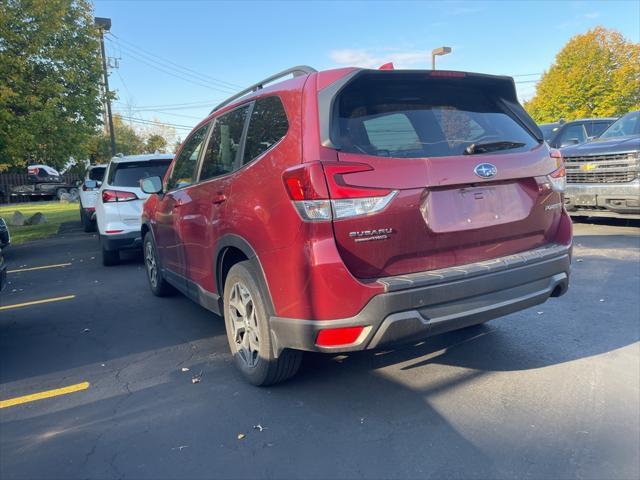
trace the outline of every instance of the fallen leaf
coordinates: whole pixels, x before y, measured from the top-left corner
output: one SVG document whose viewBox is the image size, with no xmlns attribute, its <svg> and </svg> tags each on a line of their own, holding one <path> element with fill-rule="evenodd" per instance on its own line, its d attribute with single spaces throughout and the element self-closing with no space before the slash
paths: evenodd
<svg viewBox="0 0 640 480">
<path fill-rule="evenodd" d="M 243 433 L 239 433 L 237 436 L 238 440 L 242 440 L 246 438 L 246 435 Z"/>
<path fill-rule="evenodd" d="M 185 367 L 182 367 L 181 370 L 182 372 L 186 372 L 189 371 L 189 368 Z"/>
<path fill-rule="evenodd" d="M 82 331 L 86 333 L 91 331 L 90 330 L 89 328 L 88 328 L 86 328 Z"/>
<path fill-rule="evenodd" d="M 253 428 L 255 430 L 257 430 L 261 432 L 267 428 L 265 427 L 264 427 L 260 424 L 256 424 L 258 425 L 254 425 Z"/>
<path fill-rule="evenodd" d="M 194 384 L 200 383 L 200 378 L 198 377 L 193 377 L 191 380 L 193 385 Z"/>
</svg>

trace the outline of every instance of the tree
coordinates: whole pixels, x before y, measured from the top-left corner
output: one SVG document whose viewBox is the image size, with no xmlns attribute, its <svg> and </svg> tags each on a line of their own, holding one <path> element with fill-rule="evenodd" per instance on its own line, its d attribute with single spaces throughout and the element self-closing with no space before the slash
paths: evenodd
<svg viewBox="0 0 640 480">
<path fill-rule="evenodd" d="M 165 138 L 158 134 L 151 134 L 146 140 L 146 148 L 147 152 L 152 153 L 156 151 L 163 153 L 166 153 L 166 150 L 168 142 Z"/>
<path fill-rule="evenodd" d="M 553 122 L 562 118 L 569 120 L 584 117 L 618 116 L 640 107 L 640 45 L 627 40 L 619 33 L 599 26 L 583 34 L 573 36 L 557 55 L 554 64 L 545 72 L 537 85 L 536 94 L 531 101 L 525 103 L 525 107 L 537 122 Z"/>
<path fill-rule="evenodd" d="M 113 122 L 116 141 L 116 152 L 125 155 L 132 155 L 144 153 L 146 149 L 144 140 L 135 129 L 126 124 L 119 115 L 113 115 Z M 110 140 L 109 133 L 101 132 L 90 138 L 87 145 L 88 155 L 91 163 L 106 163 L 111 159 Z"/>
<path fill-rule="evenodd" d="M 45 163 L 58 168 L 65 164 L 71 156 L 78 158 L 86 157 L 87 139 L 93 135 L 100 124 L 101 101 L 100 94 L 101 69 L 100 65 L 98 32 L 93 25 L 92 8 L 88 0 L 0 0 L 0 171 L 13 167 L 22 167 L 31 162 Z"/>
</svg>

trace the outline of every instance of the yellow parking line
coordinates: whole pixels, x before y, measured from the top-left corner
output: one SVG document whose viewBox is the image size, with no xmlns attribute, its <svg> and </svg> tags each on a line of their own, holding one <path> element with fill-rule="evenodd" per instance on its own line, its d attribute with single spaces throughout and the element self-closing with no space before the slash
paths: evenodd
<svg viewBox="0 0 640 480">
<path fill-rule="evenodd" d="M 48 398 L 72 393 L 88 389 L 90 385 L 89 382 L 84 382 L 72 385 L 56 389 L 41 392 L 5 400 L 0 401 L 0 409 Z"/>
<path fill-rule="evenodd" d="M 57 264 L 41 266 L 28 268 L 9 270 L 8 269 L 7 273 L 15 273 L 31 271 L 46 269 L 53 268 L 59 268 L 69 266 L 73 264 L 69 263 L 63 263 L 61 264 Z"/>
<path fill-rule="evenodd" d="M 3 306 L 0 306 L 0 310 L 6 310 L 25 307 L 35 305 L 53 302 L 68 300 L 75 298 L 75 295 L 69 295 L 67 296 L 57 297 L 38 300 L 22 303 Z"/>
</svg>

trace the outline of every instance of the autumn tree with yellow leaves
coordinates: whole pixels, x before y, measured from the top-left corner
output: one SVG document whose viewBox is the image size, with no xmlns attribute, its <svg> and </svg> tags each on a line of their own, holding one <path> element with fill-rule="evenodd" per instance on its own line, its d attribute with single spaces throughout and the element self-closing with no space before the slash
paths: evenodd
<svg viewBox="0 0 640 480">
<path fill-rule="evenodd" d="M 560 119 L 571 120 L 578 118 L 619 116 L 633 110 L 640 109 L 640 44 L 629 41 L 618 32 L 601 27 L 597 27 L 583 34 L 573 36 L 557 55 L 554 63 L 537 84 L 536 94 L 529 102 L 525 102 L 525 107 L 535 120 L 540 123 L 556 121 Z"/>
</svg>

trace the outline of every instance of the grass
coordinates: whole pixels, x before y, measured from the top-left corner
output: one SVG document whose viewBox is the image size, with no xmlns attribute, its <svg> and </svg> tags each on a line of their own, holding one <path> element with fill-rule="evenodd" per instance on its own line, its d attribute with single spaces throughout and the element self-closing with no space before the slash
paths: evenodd
<svg viewBox="0 0 640 480">
<path fill-rule="evenodd" d="M 20 211 L 26 219 L 35 213 L 40 212 L 44 214 L 48 223 L 42 225 L 28 226 L 9 226 L 11 237 L 11 244 L 16 245 L 35 240 L 49 237 L 56 234 L 60 225 L 65 222 L 79 220 L 79 207 L 78 203 L 62 203 L 55 201 L 53 202 L 44 202 L 22 203 L 0 206 L 0 217 L 4 217 L 7 223 L 15 211 Z"/>
</svg>

